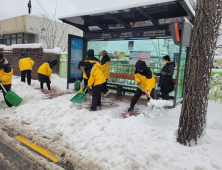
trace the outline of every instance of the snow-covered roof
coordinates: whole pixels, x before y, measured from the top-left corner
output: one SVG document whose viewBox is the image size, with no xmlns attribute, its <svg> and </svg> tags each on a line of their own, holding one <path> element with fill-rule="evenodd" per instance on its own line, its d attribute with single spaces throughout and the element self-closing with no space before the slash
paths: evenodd
<svg viewBox="0 0 222 170">
<path fill-rule="evenodd" d="M 32 44 L 15 44 L 11 45 L 12 49 L 26 48 L 43 48 L 43 44 L 41 43 L 36 43 Z"/>
<path fill-rule="evenodd" d="M 55 49 L 43 49 L 43 53 L 48 53 L 59 54 L 63 51 L 58 47 L 53 48 Z"/>
<path fill-rule="evenodd" d="M 0 21 L 2 21 L 15 18 L 20 17 L 27 17 L 25 16 L 30 17 L 34 17 L 41 18 L 45 17 L 42 15 L 38 15 L 28 14 L 24 14 L 22 15 L 17 15 L 16 17 L 16 15 L 12 17 L 6 18 L 5 18 L 1 20 Z M 50 20 L 55 21 L 54 19 L 48 18 L 50 17 L 44 16 Z M 62 21 L 58 20 L 56 20 L 57 21 L 55 22 L 62 23 Z"/>
<path fill-rule="evenodd" d="M 91 10 L 84 10 L 84 8 L 81 9 L 81 12 L 79 12 L 77 11 L 71 14 L 62 16 L 57 19 L 63 20 L 62 19 L 74 17 L 81 16 L 89 15 L 94 14 L 102 13 L 111 11 L 120 10 L 128 8 L 138 7 L 141 6 L 157 4 L 162 3 L 176 1 L 174 0 L 138 0 L 138 2 L 134 3 L 130 3 L 122 5 L 117 4 L 113 4 L 113 6 L 105 7 L 104 6 L 102 7 L 98 5 L 98 8 L 94 8 Z M 192 7 L 189 1 L 190 0 L 184 0 L 187 5 L 190 9 L 194 16 L 195 16 L 195 12 Z M 128 2 L 130 2 L 129 0 Z"/>
</svg>

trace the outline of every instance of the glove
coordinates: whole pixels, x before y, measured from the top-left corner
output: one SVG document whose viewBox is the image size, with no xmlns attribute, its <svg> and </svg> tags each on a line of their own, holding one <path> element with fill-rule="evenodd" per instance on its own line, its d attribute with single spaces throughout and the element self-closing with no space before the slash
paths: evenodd
<svg viewBox="0 0 222 170">
<path fill-rule="evenodd" d="M 146 96 L 149 97 L 150 96 L 150 92 L 148 91 L 147 90 Z"/>
<path fill-rule="evenodd" d="M 161 71 L 160 74 L 165 75 L 167 75 L 167 72 L 165 72 Z"/>
<path fill-rule="evenodd" d="M 87 84 L 86 88 L 88 88 L 86 89 L 90 91 L 92 88 L 93 87 L 89 87 Z"/>
<path fill-rule="evenodd" d="M 0 83 L 2 83 L 2 80 L 0 78 Z"/>
</svg>

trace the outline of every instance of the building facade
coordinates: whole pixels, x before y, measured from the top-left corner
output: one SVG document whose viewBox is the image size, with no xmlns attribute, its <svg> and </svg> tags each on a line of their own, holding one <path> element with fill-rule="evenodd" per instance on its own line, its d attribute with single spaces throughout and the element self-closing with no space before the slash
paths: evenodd
<svg viewBox="0 0 222 170">
<path fill-rule="evenodd" d="M 45 16 L 23 15 L 24 16 L 20 16 L 3 20 L 0 21 L 0 44 L 4 44 L 8 46 L 12 45 L 13 44 L 25 44 L 38 43 L 42 43 L 44 48 L 48 49 L 52 49 L 55 47 L 59 47 L 63 51 L 67 51 L 68 43 L 68 34 L 71 34 L 82 37 L 83 33 L 82 31 L 77 28 L 74 27 L 67 24 L 63 23 L 60 21 L 53 20 Z"/>
</svg>

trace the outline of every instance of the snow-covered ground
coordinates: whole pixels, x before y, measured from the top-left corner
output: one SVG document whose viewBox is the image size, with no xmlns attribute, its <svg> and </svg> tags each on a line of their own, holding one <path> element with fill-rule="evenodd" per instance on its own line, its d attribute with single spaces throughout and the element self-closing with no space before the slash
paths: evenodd
<svg viewBox="0 0 222 170">
<path fill-rule="evenodd" d="M 11 128 L 17 131 L 22 135 L 33 140 L 38 144 L 50 150 L 55 154 L 65 156 L 65 159 L 75 164 L 89 169 L 120 170 L 152 170 L 156 169 L 161 170 L 176 170 L 180 169 L 195 170 L 203 170 L 222 169 L 222 114 L 221 110 L 222 106 L 218 103 L 209 103 L 207 119 L 207 128 L 206 135 L 195 145 L 191 147 L 181 145 L 176 142 L 176 132 L 178 127 L 181 105 L 172 110 L 152 110 L 145 106 L 137 106 L 141 114 L 137 116 L 132 116 L 125 119 L 120 116 L 129 107 L 129 103 L 121 102 L 117 102 L 118 106 L 113 108 L 105 108 L 96 112 L 90 112 L 85 109 L 79 109 L 69 101 L 75 94 L 68 94 L 52 99 L 47 99 L 47 95 L 40 92 L 35 88 L 39 88 L 39 82 L 33 80 L 31 88 L 26 84 L 20 82 L 20 78 L 13 79 L 12 90 L 24 99 L 23 103 L 17 108 L 4 108 L 5 106 L 1 92 L 0 93 L 0 124 Z M 66 90 L 66 80 L 52 74 L 52 88 L 65 92 Z"/>
</svg>

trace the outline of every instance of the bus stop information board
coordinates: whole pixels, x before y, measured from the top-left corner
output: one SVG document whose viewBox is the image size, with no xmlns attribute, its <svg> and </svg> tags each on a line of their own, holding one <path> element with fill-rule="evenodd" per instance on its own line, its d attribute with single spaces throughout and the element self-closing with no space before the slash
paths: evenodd
<svg viewBox="0 0 222 170">
<path fill-rule="evenodd" d="M 151 51 L 130 51 L 130 58 L 129 63 L 131 64 L 135 64 L 138 60 L 142 60 L 146 62 L 146 65 L 150 65 L 150 63 Z"/>
<path fill-rule="evenodd" d="M 74 78 L 76 77 L 75 75 L 74 68 L 75 66 L 75 70 L 78 78 L 81 78 L 82 76 L 82 71 L 78 69 L 78 63 L 82 60 L 83 52 L 83 39 L 78 38 L 74 37 L 71 37 L 71 57 L 70 74 L 70 78 Z"/>
</svg>

